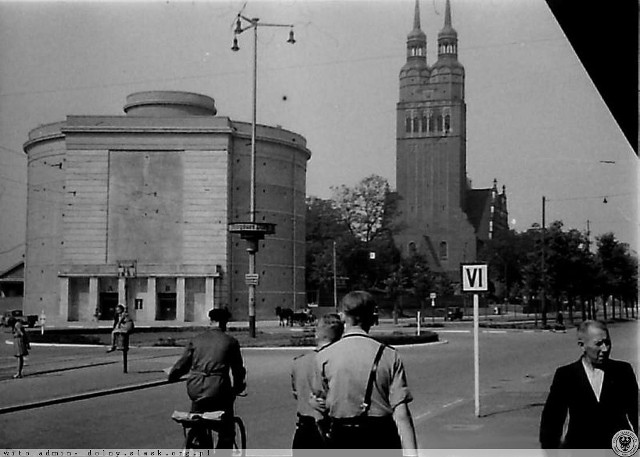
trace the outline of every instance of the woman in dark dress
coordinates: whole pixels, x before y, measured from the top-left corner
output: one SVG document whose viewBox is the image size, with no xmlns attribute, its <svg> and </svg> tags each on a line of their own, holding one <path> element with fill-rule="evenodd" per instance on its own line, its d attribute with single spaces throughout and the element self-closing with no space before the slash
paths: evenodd
<svg viewBox="0 0 640 457">
<path fill-rule="evenodd" d="M 28 350 L 30 349 L 30 345 L 26 331 L 23 326 L 22 322 L 16 320 L 13 327 L 13 336 L 14 354 L 18 359 L 18 368 L 17 372 L 12 378 L 22 378 L 23 376 L 24 356 L 28 355 Z"/>
</svg>

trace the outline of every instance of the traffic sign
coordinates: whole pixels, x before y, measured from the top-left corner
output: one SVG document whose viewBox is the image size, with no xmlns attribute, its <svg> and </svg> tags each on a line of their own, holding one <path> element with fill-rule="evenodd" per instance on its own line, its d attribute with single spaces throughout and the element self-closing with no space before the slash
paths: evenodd
<svg viewBox="0 0 640 457">
<path fill-rule="evenodd" d="M 462 292 L 488 292 L 488 269 L 487 264 L 461 264 L 462 286 Z"/>
<path fill-rule="evenodd" d="M 251 273 L 253 274 L 245 274 L 245 284 L 248 285 L 253 285 L 257 286 L 259 281 L 259 274 L 255 273 Z"/>
<path fill-rule="evenodd" d="M 431 292 L 430 295 L 430 299 L 435 299 L 437 296 L 438 295 L 434 292 Z"/>
</svg>

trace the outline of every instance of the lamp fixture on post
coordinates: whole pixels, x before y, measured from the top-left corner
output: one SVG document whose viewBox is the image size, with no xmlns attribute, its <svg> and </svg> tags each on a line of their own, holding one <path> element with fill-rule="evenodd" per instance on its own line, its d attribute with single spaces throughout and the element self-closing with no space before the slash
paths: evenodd
<svg viewBox="0 0 640 457">
<path fill-rule="evenodd" d="M 251 339 L 256 337 L 256 326 L 255 293 L 259 275 L 255 273 L 256 267 L 256 254 L 259 248 L 259 241 L 263 239 L 265 234 L 275 234 L 275 224 L 261 223 L 256 223 L 256 136 L 257 114 L 257 57 L 258 37 L 257 33 L 258 27 L 285 27 L 290 29 L 288 43 L 295 44 L 292 24 L 281 24 L 261 23 L 258 18 L 248 18 L 239 13 L 235 24 L 233 43 L 231 49 L 235 52 L 239 50 L 237 36 L 249 29 L 254 29 L 253 70 L 253 75 L 251 148 L 250 187 L 250 222 L 237 222 L 229 224 L 230 233 L 239 233 L 247 242 L 247 251 L 249 255 L 249 271 L 245 278 L 248 289 L 248 301 L 249 331 Z"/>
</svg>

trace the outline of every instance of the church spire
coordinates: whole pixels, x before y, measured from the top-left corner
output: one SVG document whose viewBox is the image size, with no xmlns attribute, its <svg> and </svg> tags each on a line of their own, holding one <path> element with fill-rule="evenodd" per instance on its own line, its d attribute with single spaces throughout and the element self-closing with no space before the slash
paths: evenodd
<svg viewBox="0 0 640 457">
<path fill-rule="evenodd" d="M 421 29 L 420 22 L 420 15 L 419 0 L 415 0 L 414 18 L 413 25 L 413 30 L 408 34 L 407 41 L 407 62 L 413 61 L 418 62 L 422 65 L 426 65 L 427 40 L 426 35 Z"/>
<path fill-rule="evenodd" d="M 446 0 L 445 15 L 445 22 L 444 27 L 445 29 L 450 28 L 452 28 L 451 21 L 451 14 L 450 1 Z"/>
<path fill-rule="evenodd" d="M 450 0 L 446 0 L 444 26 L 438 35 L 438 57 L 446 55 L 457 57 L 457 48 L 458 42 L 456 30 L 452 26 L 451 11 Z"/>
<path fill-rule="evenodd" d="M 419 0 L 415 0 L 414 21 L 413 29 L 415 30 L 419 30 L 421 29 L 420 18 L 420 13 Z"/>
</svg>

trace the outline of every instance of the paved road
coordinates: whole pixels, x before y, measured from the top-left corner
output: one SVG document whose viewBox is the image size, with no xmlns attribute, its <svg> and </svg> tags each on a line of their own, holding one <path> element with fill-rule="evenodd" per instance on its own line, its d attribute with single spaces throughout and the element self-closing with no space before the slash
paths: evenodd
<svg viewBox="0 0 640 457">
<path fill-rule="evenodd" d="M 468 327 L 441 333 L 447 344 L 398 348 L 406 364 L 410 384 L 415 400 L 411 405 L 421 448 L 536 448 L 539 416 L 555 367 L 578 358 L 579 352 L 575 340 L 575 332 L 565 333 L 506 331 L 484 331 L 481 335 L 481 419 L 473 416 L 473 365 L 472 336 Z M 173 410 L 189 408 L 184 385 L 181 383 L 0 415 L 0 442 L 12 448 L 180 448 L 182 431 L 168 418 Z M 256 449 L 287 449 L 293 432 L 294 404 L 290 394 L 289 371 L 291 360 L 298 350 L 248 350 L 244 352 L 249 374 L 249 397 L 238 400 L 238 412 L 245 420 L 249 433 L 249 447 Z M 172 364 L 178 355 L 174 352 L 164 355 L 156 350 L 151 357 L 141 357 L 132 364 L 129 375 L 123 375 L 117 363 L 0 382 L 0 387 L 5 393 L 13 390 L 15 397 L 45 397 L 77 383 L 76 391 L 160 378 L 160 370 Z M 614 357 L 631 361 L 638 374 L 638 321 L 613 325 Z"/>
</svg>

